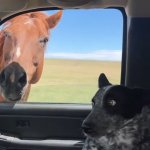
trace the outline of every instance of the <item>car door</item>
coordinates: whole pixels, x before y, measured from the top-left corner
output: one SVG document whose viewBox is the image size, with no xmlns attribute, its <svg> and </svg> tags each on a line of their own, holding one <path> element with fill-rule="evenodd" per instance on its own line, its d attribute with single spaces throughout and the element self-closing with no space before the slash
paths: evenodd
<svg viewBox="0 0 150 150">
<path fill-rule="evenodd" d="M 57 102 L 53 103 L 41 103 L 41 102 L 46 101 L 41 99 L 40 104 L 39 102 L 19 103 L 1 103 L 0 106 L 0 149 L 5 150 L 60 150 L 58 149 L 65 150 L 81 150 L 84 144 L 85 136 L 82 131 L 81 125 L 86 116 L 88 115 L 92 107 L 90 102 L 92 97 L 96 90 L 97 86 L 98 75 L 102 72 L 97 69 L 98 74 L 95 80 L 94 87 L 96 88 L 90 93 L 92 93 L 88 99 L 88 104 L 86 103 L 83 104 L 78 102 L 74 103 L 69 102 L 61 103 Z M 118 75 L 121 71 L 121 67 L 117 75 L 117 81 L 121 79 L 123 84 L 124 80 L 122 75 Z M 120 11 L 125 15 L 124 10 L 117 8 Z M 5 19 L 0 23 L 2 23 L 11 18 L 11 17 Z M 125 21 L 123 30 L 125 31 L 126 22 Z M 125 39 L 125 33 L 121 34 Z M 123 49 L 125 49 L 125 43 L 123 43 Z M 91 68 L 95 65 L 91 62 Z M 86 67 L 90 70 L 89 66 Z M 86 86 L 91 86 L 87 84 Z M 83 74 L 86 76 L 86 73 Z M 122 45 L 122 38 L 121 43 Z M 51 101 L 51 99 L 48 100 Z M 95 37 L 90 37 L 93 38 Z M 88 43 L 83 43 L 86 44 Z"/>
</svg>

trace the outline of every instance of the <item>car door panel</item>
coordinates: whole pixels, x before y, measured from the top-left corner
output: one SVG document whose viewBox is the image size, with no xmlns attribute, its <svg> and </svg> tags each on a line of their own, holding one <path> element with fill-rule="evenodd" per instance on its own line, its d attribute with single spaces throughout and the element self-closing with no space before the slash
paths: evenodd
<svg viewBox="0 0 150 150">
<path fill-rule="evenodd" d="M 87 116 L 91 109 L 91 105 L 71 104 L 38 104 L 34 103 L 16 104 L 9 104 L 5 103 L 0 105 L 0 134 L 1 132 L 0 139 L 0 145 L 4 148 L 11 149 L 15 148 L 15 149 L 19 148 L 20 149 L 24 148 L 29 149 L 58 149 L 71 149 L 76 150 L 81 149 L 84 140 L 84 136 L 82 132 L 81 125 L 83 120 Z"/>
</svg>

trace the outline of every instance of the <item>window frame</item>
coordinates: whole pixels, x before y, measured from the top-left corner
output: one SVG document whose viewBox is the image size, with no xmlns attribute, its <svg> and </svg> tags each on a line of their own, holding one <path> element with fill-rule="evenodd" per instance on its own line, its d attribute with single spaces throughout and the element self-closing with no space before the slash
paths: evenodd
<svg viewBox="0 0 150 150">
<path fill-rule="evenodd" d="M 121 85 L 125 85 L 126 71 L 126 62 L 127 64 L 126 60 L 127 62 L 126 58 L 127 40 L 127 16 L 124 8 L 122 7 L 109 7 L 107 8 L 98 8 L 101 9 L 115 9 L 119 10 L 122 14 L 123 20 L 123 24 L 122 39 L 122 51 L 121 66 L 120 79 L 120 83 Z M 31 12 L 41 11 L 56 10 L 64 10 L 62 9 L 57 7 L 47 7 L 43 8 L 37 8 L 24 11 L 13 14 L 12 15 L 7 17 L 2 20 L 0 20 L 0 26 L 7 21 L 19 15 L 20 15 Z M 78 8 L 74 8 L 72 9 L 76 9 Z M 68 9 L 63 9 L 65 10 L 66 10 Z"/>
</svg>

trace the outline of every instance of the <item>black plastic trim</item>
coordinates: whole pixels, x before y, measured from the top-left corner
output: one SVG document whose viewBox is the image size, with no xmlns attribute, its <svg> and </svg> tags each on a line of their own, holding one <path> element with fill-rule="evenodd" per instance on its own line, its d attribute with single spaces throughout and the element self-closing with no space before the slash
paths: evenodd
<svg viewBox="0 0 150 150">
<path fill-rule="evenodd" d="M 83 145 L 84 141 L 74 140 L 53 140 L 49 139 L 43 140 L 24 140 L 14 137 L 4 135 L 0 135 L 0 150 L 71 150 L 81 150 L 81 149 Z"/>
<path fill-rule="evenodd" d="M 121 8 L 120 11 L 122 12 L 123 18 L 123 32 L 122 47 L 122 54 L 121 69 L 121 80 L 120 81 L 121 85 L 125 85 L 126 71 L 126 60 L 127 46 L 127 16 L 125 11 L 124 8 Z"/>
<path fill-rule="evenodd" d="M 10 115 L 8 116 L 15 115 L 19 116 L 26 115 L 32 115 L 43 116 L 48 115 L 50 114 L 51 116 L 74 117 L 85 117 L 87 114 L 91 109 L 91 105 L 89 104 L 68 104 L 62 103 L 58 104 L 54 103 L 53 104 L 47 103 L 31 103 L 27 102 L 29 103 L 15 103 L 17 104 L 9 103 L 0 103 L 0 116 L 3 115 Z M 71 112 L 73 113 L 70 113 Z"/>
<path fill-rule="evenodd" d="M 126 86 L 133 88 L 136 87 L 147 89 L 150 89 L 150 18 L 143 18 L 138 17 L 134 18 L 129 18 L 130 24 L 129 23 L 128 33 L 128 37 L 127 56 L 127 64 L 126 69 L 127 67 L 126 76 Z"/>
<path fill-rule="evenodd" d="M 83 135 L 81 126 L 83 121 L 90 112 L 91 110 L 91 106 L 89 105 L 73 104 L 39 104 L 34 103 L 16 104 L 7 104 L 3 103 L 5 104 L 0 104 L 0 133 L 6 135 L 10 136 L 14 136 L 21 139 L 37 139 L 41 140 L 48 139 L 53 139 L 76 140 L 80 140 L 85 138 Z"/>
</svg>

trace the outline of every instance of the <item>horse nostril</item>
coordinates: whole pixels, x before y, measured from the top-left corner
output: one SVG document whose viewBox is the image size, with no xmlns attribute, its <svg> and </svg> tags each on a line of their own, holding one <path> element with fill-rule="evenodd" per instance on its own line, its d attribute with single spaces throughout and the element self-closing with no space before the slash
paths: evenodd
<svg viewBox="0 0 150 150">
<path fill-rule="evenodd" d="M 27 80 L 26 73 L 24 71 L 20 76 L 18 80 L 18 82 L 22 87 L 25 86 L 26 82 L 27 84 Z"/>
<path fill-rule="evenodd" d="M 3 86 L 5 83 L 6 78 L 5 73 L 3 70 L 0 75 L 0 84 Z"/>
</svg>

